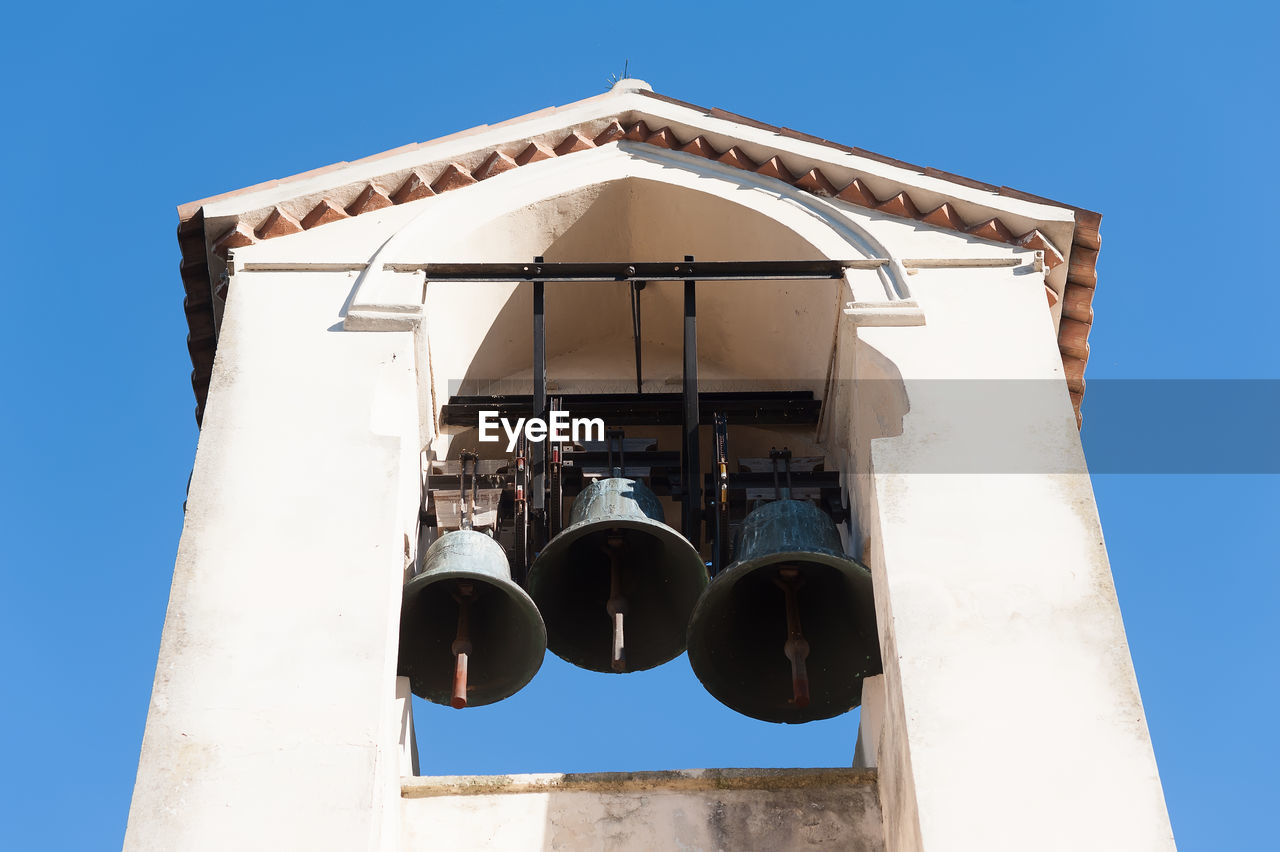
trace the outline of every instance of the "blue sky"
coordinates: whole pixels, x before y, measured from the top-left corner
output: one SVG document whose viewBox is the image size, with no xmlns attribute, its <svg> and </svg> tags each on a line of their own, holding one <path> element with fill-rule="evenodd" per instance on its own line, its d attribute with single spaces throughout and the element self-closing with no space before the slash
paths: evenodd
<svg viewBox="0 0 1280 852">
<path fill-rule="evenodd" d="M 228 4 L 28 4 L 7 10 L 3 39 L 5 201 L 0 208 L 8 317 L 0 342 L 4 468 L 0 644 L 5 662 L 0 718 L 6 769 L 0 786 L 0 848 L 76 850 L 118 847 L 123 834 L 181 520 L 182 498 L 196 443 L 174 229 L 178 203 L 593 95 L 624 66 L 665 94 L 1098 210 L 1105 215 L 1089 379 L 1280 379 L 1274 317 L 1280 308 L 1269 207 L 1276 194 L 1276 8 L 1262 4 L 864 4 L 481 4 L 474 7 Z M 1166 441 L 1170 473 L 1131 474 L 1120 462 L 1094 478 L 1115 577 L 1176 836 L 1182 849 L 1272 849 L 1275 778 L 1279 585 L 1274 535 L 1280 492 L 1276 475 L 1215 473 L 1215 440 L 1275 459 L 1269 418 L 1233 429 L 1168 382 L 1162 405 L 1086 405 L 1085 449 L 1146 446 L 1178 423 L 1199 461 L 1188 465 L 1181 441 Z M 791 729 L 734 717 L 694 687 L 684 662 L 628 678 L 590 677 L 549 656 L 542 675 L 512 702 L 447 719 L 459 735 L 429 745 L 441 771 L 529 771 L 844 763 L 852 752 L 856 716 Z M 585 697 L 570 708 L 556 701 L 561 686 Z"/>
</svg>

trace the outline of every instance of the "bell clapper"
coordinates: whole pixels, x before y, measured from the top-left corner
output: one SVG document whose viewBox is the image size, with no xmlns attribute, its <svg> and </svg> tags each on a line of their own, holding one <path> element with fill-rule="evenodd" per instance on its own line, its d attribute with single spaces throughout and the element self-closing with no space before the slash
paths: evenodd
<svg viewBox="0 0 1280 852">
<path fill-rule="evenodd" d="M 613 671 L 623 673 L 626 667 L 624 632 L 624 617 L 628 609 L 628 603 L 621 590 L 621 566 L 620 562 L 623 540 L 620 535 L 614 534 L 609 536 L 604 549 L 610 560 L 610 597 L 607 603 L 607 611 L 612 621 L 612 648 L 611 663 Z"/>
<path fill-rule="evenodd" d="M 451 651 L 455 657 L 455 664 L 451 705 L 456 709 L 466 708 L 468 702 L 467 697 L 468 658 L 473 651 L 469 636 L 469 610 L 474 597 L 474 588 L 471 583 L 458 583 L 454 597 L 459 605 L 458 625 L 456 637 L 451 647 Z"/>
<path fill-rule="evenodd" d="M 809 644 L 803 635 L 800 622 L 797 595 L 797 590 L 803 583 L 799 570 L 793 567 L 784 567 L 779 572 L 779 577 L 774 581 L 784 590 L 786 605 L 788 637 L 784 647 L 784 653 L 791 662 L 792 672 L 793 700 L 795 706 L 803 708 L 809 704 L 809 681 L 806 666 L 806 659 L 809 653 Z"/>
</svg>

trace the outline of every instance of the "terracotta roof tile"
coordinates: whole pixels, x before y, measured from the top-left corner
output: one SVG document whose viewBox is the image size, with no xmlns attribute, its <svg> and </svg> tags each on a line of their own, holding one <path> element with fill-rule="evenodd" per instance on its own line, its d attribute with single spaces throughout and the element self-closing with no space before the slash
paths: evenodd
<svg viewBox="0 0 1280 852">
<path fill-rule="evenodd" d="M 554 152 L 557 156 L 561 156 L 595 147 L 594 143 L 576 131 L 573 131 L 567 136 L 555 147 Z"/>
<path fill-rule="evenodd" d="M 391 200 L 398 205 L 422 199 L 434 195 L 427 181 L 418 171 L 414 169 L 404 180 L 392 196 Z"/>
<path fill-rule="evenodd" d="M 1089 353 L 1089 347 L 1087 342 L 1091 326 L 1091 324 L 1064 317 L 1060 321 L 1058 341 L 1062 352 L 1068 355 L 1081 359 L 1087 360 Z"/>
<path fill-rule="evenodd" d="M 707 114 L 713 117 L 756 128 L 773 132 L 777 132 L 779 128 L 773 125 L 732 112 L 717 108 L 712 108 L 707 110 Z"/>
<path fill-rule="evenodd" d="M 255 235 L 260 239 L 269 239 L 301 232 L 303 229 L 301 225 L 295 218 L 276 206 L 255 231 Z"/>
<path fill-rule="evenodd" d="M 1096 282 L 1096 266 L 1098 255 L 1098 251 L 1078 244 L 1073 247 L 1068 267 L 1068 278 L 1078 278 L 1080 283 L 1087 281 Z"/>
<path fill-rule="evenodd" d="M 1020 245 L 1030 249 L 1043 251 L 1046 269 L 1052 270 L 1064 261 L 1062 254 L 1052 244 L 1038 229 L 1033 229 L 1015 240 Z"/>
<path fill-rule="evenodd" d="M 876 204 L 874 209 L 890 214 L 907 218 L 919 219 L 919 210 L 906 192 L 900 192 Z"/>
<path fill-rule="evenodd" d="M 1100 225 L 1101 214 L 1090 211 L 1075 208 L 1076 227 L 1073 242 L 1095 251 L 1101 248 Z"/>
<path fill-rule="evenodd" d="M 431 189 L 437 194 L 439 194 L 473 184 L 478 182 L 463 167 L 455 163 L 450 163 L 441 173 L 431 185 Z"/>
<path fill-rule="evenodd" d="M 1096 269 L 1081 266 L 1073 269 L 1069 264 L 1067 278 L 1068 283 L 1091 288 L 1096 286 L 1097 278 Z M 1080 251 L 1084 247 L 1077 245 L 1073 245 L 1073 258 L 1076 251 Z"/>
<path fill-rule="evenodd" d="M 255 244 L 258 239 L 251 229 L 243 223 L 239 223 L 225 232 L 213 243 L 213 251 L 224 258 L 229 250 Z"/>
<path fill-rule="evenodd" d="M 1080 393 L 1084 393 L 1085 385 L 1083 376 L 1086 363 L 1084 359 L 1074 356 L 1070 356 L 1064 353 L 1063 362 L 1067 384 L 1069 389 Z"/>
<path fill-rule="evenodd" d="M 952 205 L 948 202 L 944 202 L 938 207 L 923 216 L 921 221 L 934 226 L 958 230 L 965 230 L 966 224 Z"/>
<path fill-rule="evenodd" d="M 845 146 L 839 144 L 818 136 L 799 131 L 786 127 L 779 127 L 775 131 L 782 136 L 834 148 L 845 149 Z"/>
<path fill-rule="evenodd" d="M 368 184 L 357 197 L 346 209 L 347 213 L 354 216 L 392 206 L 394 202 L 372 184 Z"/>
<path fill-rule="evenodd" d="M 532 142 L 515 158 L 518 165 L 523 166 L 531 163 L 553 158 L 556 156 L 555 152 L 538 142 Z"/>
<path fill-rule="evenodd" d="M 704 136 L 699 135 L 681 147 L 680 151 L 711 159 L 716 159 L 719 153 Z"/>
<path fill-rule="evenodd" d="M 953 183 L 973 188 L 991 192 L 999 191 L 996 185 L 972 179 L 930 167 L 926 167 L 923 172 L 926 176 L 938 178 Z"/>
<path fill-rule="evenodd" d="M 756 172 L 763 175 L 781 180 L 787 183 L 794 183 L 795 178 L 785 166 L 778 156 L 773 156 L 757 168 Z"/>
<path fill-rule="evenodd" d="M 837 190 L 819 169 L 813 168 L 794 181 L 796 187 L 822 197 L 832 197 L 837 194 Z"/>
<path fill-rule="evenodd" d="M 600 146 L 622 139 L 626 134 L 626 130 L 621 126 L 619 122 L 615 119 L 598 134 L 592 139 L 594 146 Z"/>
<path fill-rule="evenodd" d="M 651 134 L 651 131 L 646 123 L 642 120 L 631 125 L 627 130 L 623 138 L 629 141 L 645 142 Z"/>
<path fill-rule="evenodd" d="M 302 227 L 308 230 L 317 226 L 351 217 L 348 213 L 341 208 L 336 206 L 327 199 L 322 199 L 301 221 Z"/>
<path fill-rule="evenodd" d="M 859 178 L 855 178 L 835 195 L 839 200 L 865 207 L 873 208 L 878 202 L 874 195 Z"/>
<path fill-rule="evenodd" d="M 1014 240 L 1014 235 L 998 218 L 994 217 L 967 229 L 967 233 L 982 238 L 995 241 L 1010 242 Z"/>
<path fill-rule="evenodd" d="M 1058 303 L 1059 297 L 1056 291 L 1052 287 L 1045 285 L 1044 287 L 1049 307 L 1051 308 Z"/>
<path fill-rule="evenodd" d="M 472 175 L 477 180 L 484 180 L 518 167 L 517 161 L 502 152 L 495 151 L 479 166 L 473 170 Z"/>
<path fill-rule="evenodd" d="M 654 132 L 644 140 L 649 144 L 665 148 L 674 150 L 679 148 L 681 143 L 669 127 L 664 127 Z"/>
<path fill-rule="evenodd" d="M 1078 321 L 1091 323 L 1093 319 L 1092 301 L 1095 293 L 1094 288 L 1068 283 L 1064 289 L 1063 302 L 1063 315 Z"/>
<path fill-rule="evenodd" d="M 718 161 L 734 167 L 750 171 L 755 171 L 760 165 L 746 155 L 739 147 L 733 146 L 718 157 Z"/>
</svg>

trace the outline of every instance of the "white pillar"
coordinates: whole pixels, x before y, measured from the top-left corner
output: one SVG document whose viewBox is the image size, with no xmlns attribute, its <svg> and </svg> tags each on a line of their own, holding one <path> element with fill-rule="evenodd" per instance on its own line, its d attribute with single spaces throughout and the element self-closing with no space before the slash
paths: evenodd
<svg viewBox="0 0 1280 852">
<path fill-rule="evenodd" d="M 233 279 L 188 501 L 125 844 L 127 850 L 325 849 L 372 850 L 395 838 L 382 836 L 385 816 L 398 807 L 399 727 L 394 708 L 399 598 L 408 540 L 416 514 L 418 435 L 412 332 L 344 333 L 338 312 L 353 283 L 345 274 L 251 273 Z"/>
<path fill-rule="evenodd" d="M 878 754 L 885 714 L 885 679 L 883 674 L 864 679 L 862 690 L 859 729 L 855 750 L 853 766 L 857 768 L 875 768 L 878 764 Z"/>
<path fill-rule="evenodd" d="M 876 423 L 880 435 L 861 435 L 867 519 L 885 670 L 886 714 L 877 757 L 888 847 L 892 852 L 967 850 L 1172 850 L 1173 840 L 1090 484 L 1042 289 L 1034 278 L 1000 270 L 925 271 L 912 281 L 929 320 L 924 328 L 859 328 L 855 373 L 890 384 L 899 373 L 903 409 L 858 420 Z M 868 399 L 893 397 L 883 384 Z"/>
</svg>

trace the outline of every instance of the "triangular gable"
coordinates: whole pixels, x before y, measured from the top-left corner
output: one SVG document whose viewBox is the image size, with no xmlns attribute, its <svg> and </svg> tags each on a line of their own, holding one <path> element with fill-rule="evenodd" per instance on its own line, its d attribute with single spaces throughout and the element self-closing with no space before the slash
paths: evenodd
<svg viewBox="0 0 1280 852">
<path fill-rule="evenodd" d="M 1061 299 L 1059 342 L 1068 385 L 1079 417 L 1096 275 L 1100 215 L 1021 192 L 905 163 L 715 109 L 697 107 L 657 95 L 638 81 L 627 80 L 606 95 L 348 163 L 344 163 L 181 206 L 180 240 L 198 421 L 202 413 L 216 345 L 215 312 L 221 294 L 209 284 L 231 250 L 308 230 L 385 208 L 459 190 L 525 165 L 623 141 L 680 151 L 785 182 L 807 192 L 980 238 L 1043 251 L 1052 284 L 1046 293 L 1051 307 Z"/>
</svg>

